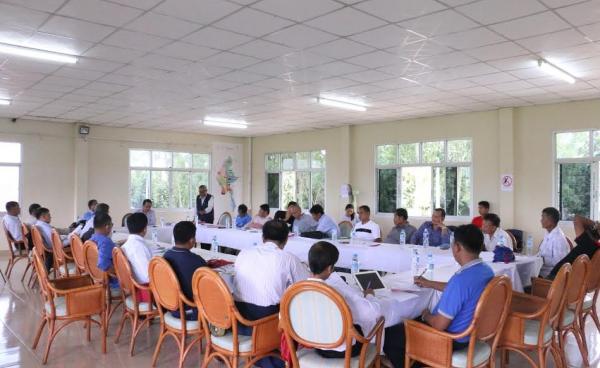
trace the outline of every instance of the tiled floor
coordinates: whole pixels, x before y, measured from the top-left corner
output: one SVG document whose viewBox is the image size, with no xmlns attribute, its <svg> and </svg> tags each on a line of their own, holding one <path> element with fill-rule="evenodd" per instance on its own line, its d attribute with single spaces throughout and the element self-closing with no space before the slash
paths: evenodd
<svg viewBox="0 0 600 368">
<path fill-rule="evenodd" d="M 113 342 L 120 314 L 119 309 L 111 322 L 108 341 L 108 354 L 101 354 L 98 328 L 93 328 L 91 344 L 85 340 L 85 331 L 80 323 L 71 325 L 60 333 L 53 343 L 47 367 L 97 367 L 120 368 L 150 367 L 152 354 L 158 335 L 158 328 L 156 324 L 149 330 L 142 331 L 138 337 L 136 345 L 136 355 L 129 357 L 128 346 L 130 327 L 126 326 L 119 344 Z M 37 350 L 32 350 L 31 346 L 35 331 L 40 320 L 41 301 L 37 289 L 31 290 L 19 282 L 25 265 L 20 263 L 15 269 L 9 283 L 0 285 L 0 368 L 11 367 L 42 367 L 41 356 L 46 343 L 46 334 L 43 335 Z M 157 367 L 172 367 L 177 365 L 177 348 L 173 340 L 168 339 L 163 347 Z M 185 367 L 199 367 L 201 359 L 198 353 L 193 352 L 186 361 Z M 510 367 L 526 367 L 524 360 L 512 354 Z M 210 368 L 221 367 L 219 363 L 213 363 Z M 4 271 L 5 262 L 0 260 L 0 265 Z M 555 366 L 550 362 L 549 367 Z"/>
</svg>

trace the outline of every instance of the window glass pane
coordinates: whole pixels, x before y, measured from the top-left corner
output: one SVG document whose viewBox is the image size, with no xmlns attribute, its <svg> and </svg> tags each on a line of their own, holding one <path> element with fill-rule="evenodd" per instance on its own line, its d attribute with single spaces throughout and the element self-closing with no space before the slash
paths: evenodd
<svg viewBox="0 0 600 368">
<path fill-rule="evenodd" d="M 275 171 L 275 172 L 280 170 L 280 155 L 278 154 L 267 154 L 266 157 L 266 167 L 267 171 Z"/>
<path fill-rule="evenodd" d="M 146 170 L 130 170 L 130 204 L 131 208 L 141 208 L 143 200 L 150 197 L 149 193 L 150 171 Z"/>
<path fill-rule="evenodd" d="M 0 178 L 2 178 L 0 181 L 0 203 L 4 204 L 9 201 L 19 201 L 19 166 L 0 166 Z M 0 211 L 6 211 L 3 206 Z"/>
<path fill-rule="evenodd" d="M 423 158 L 423 163 L 441 163 L 444 159 L 444 141 L 438 142 L 426 142 L 422 144 Z"/>
<path fill-rule="evenodd" d="M 471 190 L 471 171 L 470 167 L 458 167 L 458 180 L 457 184 L 458 186 L 457 193 L 458 191 L 458 209 L 457 216 L 470 216 Z"/>
<path fill-rule="evenodd" d="M 196 200 L 195 199 L 198 194 L 198 190 L 199 186 L 204 185 L 208 186 L 209 188 L 209 176 L 208 172 L 192 172 L 191 175 L 191 188 L 190 188 L 192 200 Z M 195 206 L 195 202 L 192 202 L 192 207 Z"/>
<path fill-rule="evenodd" d="M 418 142 L 413 144 L 399 144 L 399 164 L 410 164 L 419 162 L 419 146 Z"/>
<path fill-rule="evenodd" d="M 471 140 L 452 140 L 448 142 L 447 150 L 448 158 L 448 162 L 471 162 Z"/>
<path fill-rule="evenodd" d="M 296 154 L 296 167 L 301 170 L 310 168 L 310 152 L 300 152 Z"/>
<path fill-rule="evenodd" d="M 320 151 L 314 151 L 311 153 L 312 163 L 312 168 L 317 169 L 322 169 L 326 167 L 326 153 L 325 149 Z"/>
<path fill-rule="evenodd" d="M 296 197 L 298 203 L 302 209 L 309 209 L 311 205 L 310 200 L 310 172 L 302 171 L 296 173 L 296 193 L 297 193 Z"/>
<path fill-rule="evenodd" d="M 193 154 L 192 160 L 193 162 L 193 168 L 198 169 L 203 169 L 207 170 L 210 169 L 210 155 L 208 154 Z"/>
<path fill-rule="evenodd" d="M 151 188 L 152 194 L 151 198 L 153 201 L 153 206 L 157 208 L 169 208 L 169 171 L 151 171 Z"/>
<path fill-rule="evenodd" d="M 283 204 L 286 205 L 291 201 L 296 201 L 296 187 L 295 172 L 291 171 L 283 171 L 282 174 L 282 188 L 281 199 Z"/>
<path fill-rule="evenodd" d="M 591 164 L 585 163 L 572 163 L 568 164 L 559 164 L 559 203 L 562 220 L 572 220 L 576 214 L 590 217 L 591 213 L 590 205 L 591 183 Z"/>
<path fill-rule="evenodd" d="M 594 131 L 593 135 L 594 151 L 594 156 L 596 157 L 600 156 L 600 131 Z"/>
<path fill-rule="evenodd" d="M 397 152 L 398 146 L 394 145 L 381 145 L 377 147 L 377 165 L 392 165 L 397 163 Z"/>
<path fill-rule="evenodd" d="M 279 193 L 280 173 L 267 173 L 267 201 L 270 208 L 280 208 L 279 199 Z"/>
<path fill-rule="evenodd" d="M 296 156 L 292 153 L 284 153 L 286 154 L 281 154 L 281 160 L 282 170 L 294 170 L 294 156 Z"/>
<path fill-rule="evenodd" d="M 383 213 L 392 213 L 396 208 L 397 178 L 397 169 L 378 169 L 378 212 Z"/>
<path fill-rule="evenodd" d="M 457 167 L 433 167 L 433 182 L 434 208 L 445 208 L 447 216 L 455 216 L 457 213 Z"/>
<path fill-rule="evenodd" d="M 590 132 L 568 132 L 566 133 L 560 133 L 556 134 L 556 150 L 557 158 L 577 158 L 588 157 L 590 153 L 589 140 L 589 136 Z"/>
<path fill-rule="evenodd" d="M 172 153 L 170 152 L 158 151 L 152 151 L 152 166 L 155 168 L 168 168 L 172 167 Z"/>
<path fill-rule="evenodd" d="M 174 153 L 173 154 L 173 167 L 176 168 L 191 168 L 192 164 L 192 155 L 189 153 L 184 153 L 176 152 Z"/>
<path fill-rule="evenodd" d="M 401 186 L 402 190 L 401 197 L 401 206 L 407 209 L 409 216 L 430 216 L 432 211 L 431 204 L 432 203 L 431 196 L 432 172 L 431 167 L 403 167 L 401 170 Z"/>
<path fill-rule="evenodd" d="M 171 192 L 172 200 L 172 208 L 191 208 L 190 203 L 190 195 L 191 191 L 190 186 L 190 172 L 172 172 L 172 188 Z"/>
<path fill-rule="evenodd" d="M 325 173 L 321 171 L 311 172 L 311 185 L 312 205 L 319 204 L 325 207 Z"/>
<path fill-rule="evenodd" d="M 130 166 L 133 167 L 150 167 L 150 151 L 138 150 L 130 150 Z"/>
<path fill-rule="evenodd" d="M 7 163 L 21 163 L 21 143 L 4 142 L 0 142 L 0 162 Z"/>
</svg>

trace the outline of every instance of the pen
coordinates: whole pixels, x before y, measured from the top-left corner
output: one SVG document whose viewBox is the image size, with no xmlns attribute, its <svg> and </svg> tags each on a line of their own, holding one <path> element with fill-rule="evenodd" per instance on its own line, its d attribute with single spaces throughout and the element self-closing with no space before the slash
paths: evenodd
<svg viewBox="0 0 600 368">
<path fill-rule="evenodd" d="M 367 285 L 366 290 L 369 290 L 371 285 L 371 281 L 369 281 Z"/>
<path fill-rule="evenodd" d="M 427 269 L 426 269 L 416 278 L 421 278 L 427 271 Z"/>
</svg>

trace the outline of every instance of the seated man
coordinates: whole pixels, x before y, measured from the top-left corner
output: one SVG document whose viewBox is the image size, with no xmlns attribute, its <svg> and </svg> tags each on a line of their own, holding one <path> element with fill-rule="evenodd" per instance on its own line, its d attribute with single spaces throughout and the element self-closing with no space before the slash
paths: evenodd
<svg viewBox="0 0 600 368">
<path fill-rule="evenodd" d="M 370 209 L 367 205 L 363 205 L 359 207 L 358 212 L 359 221 L 355 224 L 353 229 L 354 237 L 358 239 L 377 242 L 381 241 L 381 233 L 380 228 L 378 224 L 370 220 Z"/>
<path fill-rule="evenodd" d="M 454 258 L 461 267 L 450 279 L 448 283 L 436 282 L 420 277 L 415 277 L 415 284 L 421 287 L 430 288 L 443 292 L 440 299 L 432 311 L 424 310 L 421 316 L 421 320 L 435 329 L 455 334 L 462 332 L 471 324 L 476 306 L 483 291 L 494 276 L 493 270 L 478 257 L 483 247 L 483 236 L 480 230 L 473 224 L 459 226 L 455 232 L 455 240 L 451 247 Z M 386 329 L 384 351 L 386 355 L 396 368 L 404 367 L 405 349 L 405 333 L 403 324 Z M 465 349 L 468 345 L 469 337 L 453 340 L 453 350 Z"/>
<path fill-rule="evenodd" d="M 53 249 L 52 232 L 53 228 L 50 224 L 51 220 L 51 215 L 49 209 L 42 207 L 36 211 L 36 216 L 37 220 L 35 225 L 40 231 L 45 248 L 51 250 Z M 52 254 L 46 254 L 46 260 L 45 265 L 48 272 L 53 266 L 53 259 Z M 61 239 L 63 247 L 69 247 L 69 240 L 66 236 L 61 236 Z"/>
<path fill-rule="evenodd" d="M 479 216 L 474 217 L 472 220 L 472 224 L 476 226 L 481 229 L 483 226 L 484 216 L 489 213 L 490 207 L 490 203 L 487 201 L 480 201 L 478 204 L 478 210 Z"/>
<path fill-rule="evenodd" d="M 87 221 L 88 220 L 94 215 L 96 206 L 97 206 L 98 202 L 96 199 L 92 199 L 88 201 L 88 211 L 87 211 L 81 216 L 81 220 Z"/>
<path fill-rule="evenodd" d="M 113 261 L 112 254 L 115 244 L 110 237 L 112 234 L 113 225 L 111 217 L 107 214 L 101 213 L 94 217 L 94 233 L 91 237 L 90 240 L 96 243 L 98 248 L 98 260 L 97 267 L 103 271 L 114 273 Z M 111 289 L 119 289 L 119 284 L 118 279 L 114 277 L 110 277 L 109 282 Z"/>
<path fill-rule="evenodd" d="M 252 217 L 248 214 L 248 207 L 244 204 L 240 204 L 238 207 L 238 213 L 235 219 L 235 225 L 237 229 L 241 229 L 243 228 L 252 221 Z"/>
<path fill-rule="evenodd" d="M 28 227 L 32 226 L 36 224 L 37 220 L 36 214 L 38 209 L 42 206 L 36 203 L 32 203 L 28 208 L 29 218 L 26 223 Z"/>
<path fill-rule="evenodd" d="M 130 234 L 126 242 L 121 247 L 130 264 L 133 276 L 138 283 L 146 286 L 149 282 L 148 268 L 150 260 L 153 256 L 151 249 L 146 243 L 144 239 L 147 230 L 148 222 L 148 218 L 142 213 L 134 213 L 127 218 L 126 222 L 128 230 Z M 147 296 L 142 295 L 138 295 L 138 300 L 146 302 L 150 300 L 147 294 L 148 300 L 143 299 Z"/>
<path fill-rule="evenodd" d="M 501 220 L 497 215 L 492 213 L 489 213 L 484 216 L 484 221 L 482 229 L 484 235 L 484 239 L 485 251 L 493 252 L 496 247 L 501 245 L 508 248 L 513 249 L 512 239 L 508 233 L 500 227 Z"/>
<path fill-rule="evenodd" d="M 83 226 L 79 226 L 72 232 L 78 235 L 84 243 L 87 239 L 88 241 L 94 233 L 94 219 L 95 215 L 102 213 L 109 214 L 109 207 L 106 203 L 101 203 L 96 205 L 95 211 L 93 216 L 88 219 Z"/>
<path fill-rule="evenodd" d="M 408 214 L 406 209 L 402 208 L 399 208 L 395 211 L 393 220 L 394 226 L 386 238 L 384 242 L 394 244 L 400 244 L 400 235 L 403 230 L 405 233 L 405 242 L 409 243 L 413 235 L 417 230 L 417 229 L 408 222 Z"/>
<path fill-rule="evenodd" d="M 546 278 L 550 273 L 556 264 L 566 256 L 570 252 L 570 247 L 565 235 L 558 225 L 560 218 L 560 212 L 555 208 L 549 207 L 542 210 L 541 219 L 541 225 L 547 231 L 539 248 L 538 256 L 542 257 L 543 263 L 540 273 L 540 277 Z"/>
<path fill-rule="evenodd" d="M 24 241 L 21 221 L 19 217 L 20 213 L 20 207 L 18 203 L 14 201 L 10 201 L 6 203 L 6 214 L 3 218 L 3 225 L 10 235 L 11 235 L 12 239 L 18 242 Z"/>
<path fill-rule="evenodd" d="M 266 222 L 271 220 L 271 219 L 270 215 L 269 217 L 270 209 L 268 204 L 262 204 L 259 208 L 258 214 L 253 217 L 252 220 L 248 226 L 250 228 L 258 229 L 262 229 L 262 228 Z"/>
<path fill-rule="evenodd" d="M 297 232 L 300 234 L 307 232 L 313 231 L 317 228 L 317 224 L 313 217 L 305 213 L 303 213 L 301 207 L 297 204 L 293 204 L 288 207 L 288 211 L 291 211 L 293 220 L 292 221 L 292 230 Z"/>
<path fill-rule="evenodd" d="M 316 231 L 320 233 L 325 237 L 331 238 L 334 232 L 338 235 L 339 230 L 337 225 L 332 218 L 325 214 L 323 207 L 319 204 L 315 204 L 310 210 L 311 215 L 314 221 L 317 222 Z"/>
<path fill-rule="evenodd" d="M 571 264 L 579 255 L 586 254 L 591 260 L 595 253 L 600 247 L 600 224 L 582 216 L 576 215 L 573 221 L 576 236 L 575 240 L 576 246 L 561 260 L 557 263 L 551 271 L 548 277 L 550 279 L 554 279 L 560 268 L 563 264 L 567 263 Z"/>
<path fill-rule="evenodd" d="M 433 211 L 431 220 L 422 224 L 412 237 L 410 243 L 412 244 L 423 245 L 424 239 L 424 233 L 427 229 L 429 240 L 429 246 L 439 246 L 443 244 L 449 244 L 450 240 L 450 233 L 444 222 L 446 214 L 445 210 L 441 208 L 437 208 Z"/>
<path fill-rule="evenodd" d="M 295 210 L 294 207 L 299 205 L 294 201 L 290 201 L 287 205 L 285 213 L 285 220 L 288 224 L 290 229 L 292 229 L 293 225 L 295 219 L 293 215 Z"/>
<path fill-rule="evenodd" d="M 175 245 L 164 254 L 164 257 L 168 262 L 177 276 L 182 292 L 190 301 L 194 301 L 193 297 L 192 280 L 193 275 L 197 268 L 208 266 L 205 261 L 201 256 L 195 254 L 190 251 L 196 244 L 196 227 L 192 222 L 186 221 L 181 221 L 174 226 L 173 230 L 173 234 Z M 191 307 L 185 304 L 186 313 L 185 320 L 198 320 L 198 315 L 197 308 Z M 170 312 L 174 317 L 181 318 L 179 310 Z"/>
<path fill-rule="evenodd" d="M 139 209 L 135 212 L 139 213 L 143 213 L 147 216 L 148 220 L 148 226 L 156 226 L 156 217 L 155 212 L 152 208 L 153 203 L 152 200 L 148 199 L 144 199 L 143 203 L 142 204 L 142 208 Z"/>
</svg>

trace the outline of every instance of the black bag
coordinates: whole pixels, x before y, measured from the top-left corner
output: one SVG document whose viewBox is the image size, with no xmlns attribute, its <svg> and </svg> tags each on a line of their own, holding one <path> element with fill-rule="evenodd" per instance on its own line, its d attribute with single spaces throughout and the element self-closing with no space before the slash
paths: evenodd
<svg viewBox="0 0 600 368">
<path fill-rule="evenodd" d="M 311 231 L 307 232 L 301 233 L 301 236 L 304 237 L 315 239 L 323 239 L 328 237 L 327 234 L 324 233 L 319 231 Z"/>
</svg>

